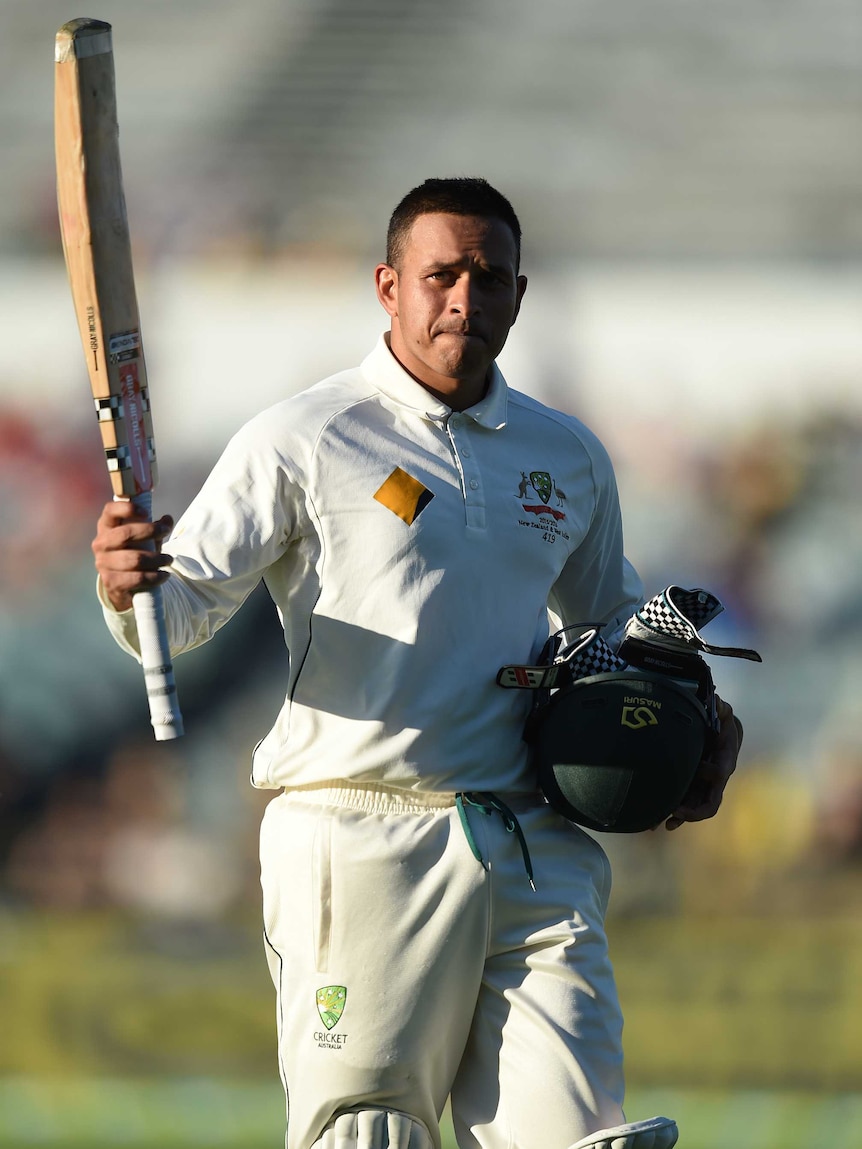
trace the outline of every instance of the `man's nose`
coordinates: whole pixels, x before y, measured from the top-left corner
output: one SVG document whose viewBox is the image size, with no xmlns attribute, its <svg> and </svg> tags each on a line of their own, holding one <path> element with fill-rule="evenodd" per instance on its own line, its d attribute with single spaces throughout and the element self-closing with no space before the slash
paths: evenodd
<svg viewBox="0 0 862 1149">
<path fill-rule="evenodd" d="M 469 275 L 461 275 L 453 286 L 449 298 L 450 310 L 457 314 L 467 317 L 477 314 L 481 309 L 478 287 Z"/>
</svg>

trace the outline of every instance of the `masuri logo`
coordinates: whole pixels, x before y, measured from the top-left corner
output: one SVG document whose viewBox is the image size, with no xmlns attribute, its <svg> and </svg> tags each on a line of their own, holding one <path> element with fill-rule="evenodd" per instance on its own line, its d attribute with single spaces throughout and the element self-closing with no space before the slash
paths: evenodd
<svg viewBox="0 0 862 1149">
<path fill-rule="evenodd" d="M 644 706 L 633 706 L 627 705 L 622 707 L 621 716 L 621 725 L 635 730 L 657 725 L 659 720 L 655 712 Z"/>
</svg>

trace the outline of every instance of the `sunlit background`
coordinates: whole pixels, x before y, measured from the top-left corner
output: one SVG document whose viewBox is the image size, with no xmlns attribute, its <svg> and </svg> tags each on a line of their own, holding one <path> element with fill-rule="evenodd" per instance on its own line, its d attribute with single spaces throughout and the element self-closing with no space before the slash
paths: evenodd
<svg viewBox="0 0 862 1149">
<path fill-rule="evenodd" d="M 0 0 L 0 1006 L 0 1146 L 260 1149 L 281 1144 L 283 1102 L 275 1064 L 273 998 L 259 941 L 256 833 L 266 796 L 248 786 L 250 751 L 274 718 L 283 688 L 284 653 L 270 601 L 259 592 L 210 646 L 176 665 L 188 735 L 176 744 L 155 744 L 149 732 L 139 668 L 112 646 L 96 605 L 89 541 L 109 489 L 60 250 L 53 173 L 53 36 L 61 23 L 84 14 L 113 23 L 125 179 L 161 471 L 156 510 L 179 513 L 235 428 L 262 407 L 364 357 L 383 326 L 370 278 L 394 202 L 428 175 L 484 175 L 512 199 L 523 223 L 528 297 L 500 363 L 512 385 L 584 418 L 604 439 L 618 467 L 629 553 L 652 593 L 672 582 L 711 589 L 727 606 L 706 637 L 760 649 L 764 665 L 712 659 L 716 681 L 746 723 L 745 752 L 720 816 L 709 825 L 605 841 L 617 871 L 609 927 L 626 1015 L 630 1119 L 666 1111 L 680 1120 L 682 1149 L 851 1149 L 862 1144 L 862 242 L 862 9 L 852 0 L 258 0 L 104 0 L 85 12 L 55 0 Z"/>
</svg>

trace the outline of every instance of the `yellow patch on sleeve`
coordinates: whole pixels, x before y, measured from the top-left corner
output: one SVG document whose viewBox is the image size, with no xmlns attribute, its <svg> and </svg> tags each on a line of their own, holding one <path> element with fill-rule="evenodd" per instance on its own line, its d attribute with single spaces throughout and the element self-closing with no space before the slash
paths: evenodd
<svg viewBox="0 0 862 1149">
<path fill-rule="evenodd" d="M 421 512 L 434 496 L 422 483 L 397 466 L 392 473 L 379 488 L 373 497 L 408 525 L 412 525 Z"/>
</svg>

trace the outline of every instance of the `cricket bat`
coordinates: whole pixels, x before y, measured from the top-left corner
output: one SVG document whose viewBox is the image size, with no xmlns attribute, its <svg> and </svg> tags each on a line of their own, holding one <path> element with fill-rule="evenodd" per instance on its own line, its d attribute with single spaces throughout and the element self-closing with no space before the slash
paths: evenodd
<svg viewBox="0 0 862 1149">
<path fill-rule="evenodd" d="M 131 500 L 152 516 L 152 494 L 157 475 L 146 368 L 142 344 L 120 158 L 111 24 L 82 17 L 62 25 L 55 39 L 55 146 L 59 217 L 67 272 L 115 500 Z M 133 601 L 152 724 L 156 740 L 170 740 L 182 735 L 183 730 L 166 631 L 161 587 L 135 593 Z"/>
</svg>

